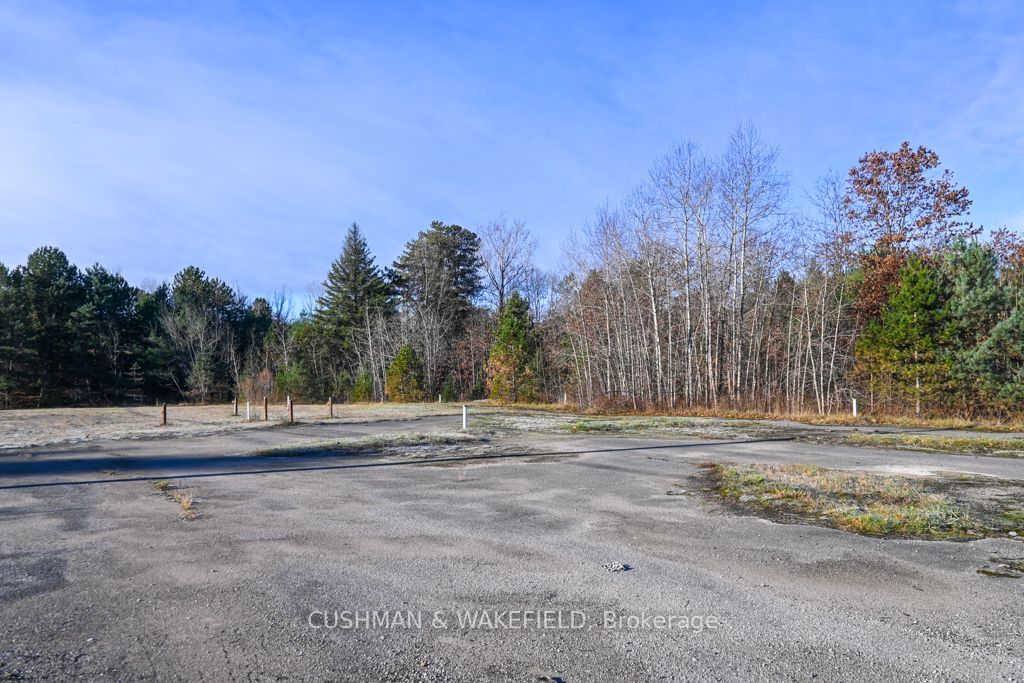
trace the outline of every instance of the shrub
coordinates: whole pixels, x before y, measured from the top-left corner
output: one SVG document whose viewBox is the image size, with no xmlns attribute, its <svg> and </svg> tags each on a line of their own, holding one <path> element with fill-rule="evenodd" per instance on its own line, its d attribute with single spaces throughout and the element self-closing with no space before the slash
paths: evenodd
<svg viewBox="0 0 1024 683">
<path fill-rule="evenodd" d="M 386 382 L 386 395 L 389 400 L 397 402 L 418 402 L 424 400 L 424 392 L 422 384 L 422 368 L 414 349 L 409 345 L 403 345 L 388 370 Z"/>
</svg>

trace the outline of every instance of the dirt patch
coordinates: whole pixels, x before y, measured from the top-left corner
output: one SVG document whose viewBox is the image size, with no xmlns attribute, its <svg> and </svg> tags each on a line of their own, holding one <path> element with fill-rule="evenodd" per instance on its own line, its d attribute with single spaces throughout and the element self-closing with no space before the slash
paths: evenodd
<svg viewBox="0 0 1024 683">
<path fill-rule="evenodd" d="M 986 566 L 976 571 L 983 575 L 1000 578 L 1024 578 L 1024 558 L 1008 558 L 992 557 Z"/>
<path fill-rule="evenodd" d="M 997 536 L 1021 538 L 1024 528 L 1024 483 L 973 477 L 918 477 L 883 475 L 858 471 L 835 470 L 813 465 L 749 465 L 707 464 L 702 467 L 703 490 L 711 493 L 733 510 L 786 523 L 808 523 L 872 536 L 962 541 Z"/>
</svg>

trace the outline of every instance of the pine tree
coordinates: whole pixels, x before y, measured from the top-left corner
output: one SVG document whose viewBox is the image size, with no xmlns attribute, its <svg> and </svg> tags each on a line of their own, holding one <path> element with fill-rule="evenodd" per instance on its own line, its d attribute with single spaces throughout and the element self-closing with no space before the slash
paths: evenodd
<svg viewBox="0 0 1024 683">
<path fill-rule="evenodd" d="M 993 407 L 1008 415 L 1019 411 L 1024 401 L 1024 308 L 1018 306 L 1008 318 L 996 325 L 989 337 L 970 352 L 967 358 L 967 366 L 977 376 L 985 405 Z"/>
<path fill-rule="evenodd" d="M 500 317 L 494 343 L 488 359 L 487 370 L 490 397 L 496 400 L 512 402 L 536 400 L 538 393 L 538 383 L 534 365 L 538 348 L 538 340 L 530 317 L 529 304 L 516 291 L 506 301 Z"/>
<path fill-rule="evenodd" d="M 454 368 L 451 340 L 461 335 L 473 310 L 473 300 L 481 293 L 480 260 L 480 241 L 476 234 L 460 226 L 433 221 L 429 230 L 420 232 L 417 238 L 408 243 L 403 253 L 387 273 L 403 306 L 414 324 L 413 335 L 424 366 L 425 389 L 434 395 Z"/>
<path fill-rule="evenodd" d="M 858 374 L 868 377 L 872 388 L 912 403 L 916 413 L 920 413 L 923 403 L 940 398 L 948 380 L 948 364 L 944 358 L 942 345 L 949 325 L 946 298 L 940 273 L 919 258 L 911 258 L 900 273 L 900 277 L 881 313 L 881 318 L 871 323 L 857 346 Z"/>
<path fill-rule="evenodd" d="M 35 359 L 33 388 L 37 393 L 37 405 L 55 404 L 70 398 L 74 400 L 80 398 L 76 390 L 84 384 L 76 373 L 84 365 L 78 360 L 82 345 L 74 323 L 74 313 L 84 302 L 86 293 L 81 272 L 60 249 L 42 246 L 29 256 L 26 265 L 20 268 L 20 296 L 25 322 L 25 342 Z"/>
<path fill-rule="evenodd" d="M 332 356 L 341 357 L 341 367 L 337 370 L 345 375 L 345 382 L 351 383 L 356 376 L 358 358 L 357 347 L 362 333 L 365 329 L 367 313 L 390 309 L 390 289 L 377 266 L 367 244 L 357 224 L 353 223 L 347 232 L 342 252 L 332 265 L 323 287 L 323 293 L 318 299 L 314 319 L 318 330 Z"/>
<path fill-rule="evenodd" d="M 974 350 L 989 337 L 993 330 L 1006 315 L 1009 304 L 1009 292 L 1000 284 L 998 259 L 993 249 L 974 242 L 968 244 L 961 241 L 955 244 L 946 255 L 943 264 L 943 271 L 949 284 L 949 325 L 946 335 L 951 377 L 955 396 L 961 412 L 966 413 L 974 412 L 983 392 L 982 379 L 974 366 Z"/>
<path fill-rule="evenodd" d="M 407 344 L 402 346 L 388 370 L 386 381 L 386 390 L 388 399 L 394 402 L 416 402 L 424 400 L 422 369 L 416 353 L 412 346 Z"/>
</svg>

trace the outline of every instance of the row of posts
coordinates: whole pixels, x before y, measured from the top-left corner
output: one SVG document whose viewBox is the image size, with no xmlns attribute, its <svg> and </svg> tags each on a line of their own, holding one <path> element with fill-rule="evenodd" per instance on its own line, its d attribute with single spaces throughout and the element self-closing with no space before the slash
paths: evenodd
<svg viewBox="0 0 1024 683">
<path fill-rule="evenodd" d="M 288 410 L 290 423 L 294 423 L 294 404 L 290 396 L 286 396 L 286 402 Z M 462 430 L 468 429 L 468 406 L 462 405 Z M 263 400 L 263 421 L 269 421 L 269 404 L 268 397 L 265 396 Z M 161 426 L 167 426 L 167 403 L 160 404 L 161 410 Z M 333 397 L 329 397 L 327 403 L 329 418 L 334 419 L 334 410 Z M 858 402 L 856 398 L 852 398 L 852 413 L 853 417 L 858 417 Z M 236 418 L 239 414 L 239 405 L 237 397 L 233 399 L 233 414 Z M 251 404 L 247 400 L 246 405 L 246 421 L 251 420 Z M 439 403 L 442 399 L 439 395 Z"/>
<path fill-rule="evenodd" d="M 286 403 L 288 410 L 290 423 L 294 423 L 294 403 L 290 396 L 286 396 Z M 462 405 L 462 430 L 468 429 L 468 406 Z M 167 403 L 165 402 L 160 404 L 161 410 L 161 426 L 167 426 Z M 263 403 L 263 421 L 269 421 L 269 402 L 268 397 L 264 396 Z M 329 397 L 327 403 L 329 418 L 334 419 L 334 410 L 333 397 Z M 233 416 L 239 416 L 239 402 L 236 396 L 233 400 Z M 247 400 L 246 405 L 246 421 L 251 421 L 251 404 Z M 854 413 L 856 416 L 856 401 L 854 401 Z"/>
</svg>

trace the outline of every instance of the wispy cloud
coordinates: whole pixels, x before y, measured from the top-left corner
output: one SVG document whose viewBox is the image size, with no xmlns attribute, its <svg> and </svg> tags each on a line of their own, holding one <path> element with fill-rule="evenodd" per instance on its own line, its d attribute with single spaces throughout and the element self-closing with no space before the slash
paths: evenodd
<svg viewBox="0 0 1024 683">
<path fill-rule="evenodd" d="M 555 266 L 559 241 L 605 198 L 617 199 L 643 177 L 651 160 L 681 136 L 702 138 L 714 148 L 737 121 L 751 121 L 782 148 L 782 158 L 799 184 L 850 165 L 861 152 L 907 139 L 934 147 L 974 191 L 979 221 L 993 223 L 1019 215 L 1024 119 L 1022 12 L 1017 6 L 893 3 L 854 6 L 735 3 L 709 7 L 586 5 L 575 6 L 462 4 L 347 6 L 285 3 L 258 7 L 213 4 L 182 14 L 161 5 L 142 13 L 117 4 L 16 2 L 0 3 L 0 261 L 18 262 L 43 242 L 63 246 L 78 263 L 101 261 L 135 279 L 168 277 L 185 264 L 196 264 L 255 293 L 286 285 L 295 292 L 322 278 L 349 221 L 362 223 L 382 261 L 394 258 L 404 242 L 435 218 L 473 226 L 500 212 L 523 217 L 542 238 L 542 265 Z"/>
</svg>

